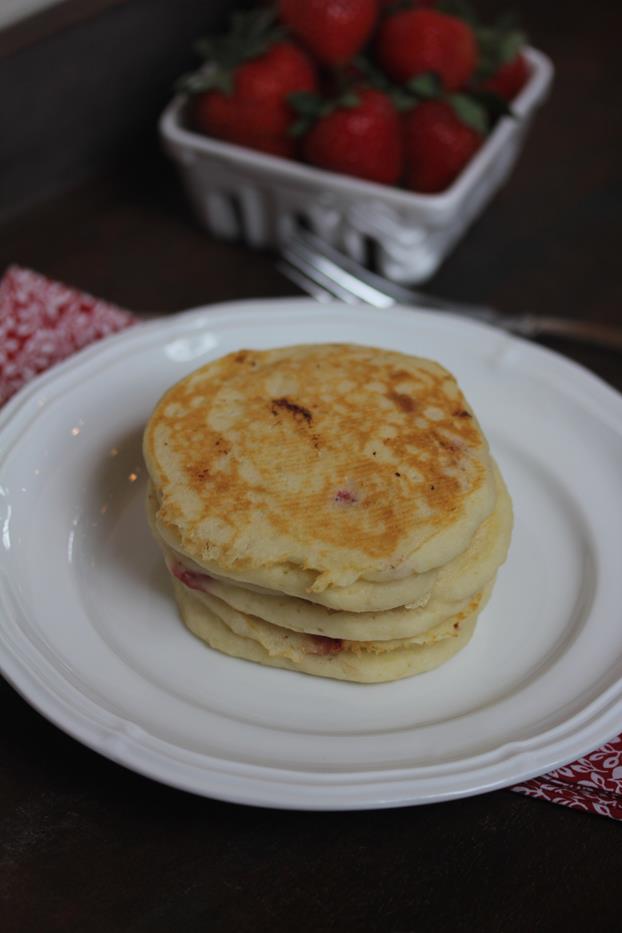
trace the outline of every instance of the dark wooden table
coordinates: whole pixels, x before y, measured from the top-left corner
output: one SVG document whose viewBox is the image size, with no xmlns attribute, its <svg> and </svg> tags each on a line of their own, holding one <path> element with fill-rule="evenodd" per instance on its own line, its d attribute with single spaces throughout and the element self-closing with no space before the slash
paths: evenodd
<svg viewBox="0 0 622 933">
<path fill-rule="evenodd" d="M 441 805 L 375 812 L 314 814 L 249 808 L 198 798 L 142 778 L 86 749 L 49 724 L 4 683 L 0 740 L 0 927 L 7 933 L 110 933 L 118 931 L 388 931 L 526 931 L 620 929 L 621 825 L 502 791 Z M 509 183 L 427 288 L 445 296 L 491 302 L 505 313 L 527 310 L 622 324 L 622 180 L 622 149 L 619 65 L 620 11 L 613 3 L 602 4 L 608 18 L 573 1 L 563 15 L 557 5 L 524 3 L 534 42 L 552 55 L 558 70 L 553 97 L 536 124 L 521 163 Z M 275 270 L 272 256 L 212 240 L 195 226 L 169 167 L 155 156 L 143 172 L 115 173 L 37 207 L 0 229 L 0 269 L 14 260 L 136 310 L 160 314 L 220 300 L 292 294 L 294 290 Z M 549 341 L 549 345 L 581 362 L 615 386 L 622 389 L 621 356 L 608 352 Z"/>
</svg>

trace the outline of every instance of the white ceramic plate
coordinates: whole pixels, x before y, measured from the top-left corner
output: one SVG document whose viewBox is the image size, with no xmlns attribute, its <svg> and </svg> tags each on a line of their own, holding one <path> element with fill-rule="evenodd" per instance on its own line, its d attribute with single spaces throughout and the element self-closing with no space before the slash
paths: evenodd
<svg viewBox="0 0 622 933">
<path fill-rule="evenodd" d="M 31 384 L 0 415 L 0 650 L 4 674 L 32 705 L 71 735 L 115 761 L 169 784 L 214 797 L 253 804 L 301 808 L 366 808 L 430 802 L 481 792 L 533 776 L 585 753 L 622 730 L 622 570 L 622 398 L 585 370 L 548 351 L 485 326 L 434 313 L 323 306 L 302 299 L 210 307 L 138 327 L 84 351 Z M 346 684 L 258 666 L 219 655 L 194 638 L 179 622 L 159 554 L 148 532 L 143 509 L 145 473 L 141 457 L 141 432 L 153 405 L 169 385 L 205 361 L 232 350 L 319 341 L 354 341 L 434 357 L 454 372 L 478 414 L 505 475 L 514 500 L 516 523 L 510 555 L 470 646 L 439 670 L 394 684 L 367 686 Z"/>
</svg>

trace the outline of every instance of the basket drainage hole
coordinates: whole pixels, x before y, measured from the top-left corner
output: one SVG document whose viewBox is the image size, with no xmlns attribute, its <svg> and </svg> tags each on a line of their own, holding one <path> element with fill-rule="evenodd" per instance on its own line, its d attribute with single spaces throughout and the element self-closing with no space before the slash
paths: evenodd
<svg viewBox="0 0 622 933">
<path fill-rule="evenodd" d="M 291 217 L 293 225 L 295 230 L 300 230 L 312 232 L 311 226 L 308 217 L 304 214 L 300 212 L 292 212 Z"/>
<path fill-rule="evenodd" d="M 373 237 L 367 236 L 361 237 L 361 263 L 369 270 L 376 273 L 380 272 L 379 255 L 379 244 Z"/>
</svg>

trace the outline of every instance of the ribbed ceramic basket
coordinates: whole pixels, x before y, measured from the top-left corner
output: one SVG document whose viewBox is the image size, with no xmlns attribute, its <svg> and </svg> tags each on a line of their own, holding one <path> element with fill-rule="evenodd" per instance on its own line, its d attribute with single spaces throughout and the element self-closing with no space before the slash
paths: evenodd
<svg viewBox="0 0 622 933">
<path fill-rule="evenodd" d="M 216 237 L 244 240 L 253 247 L 278 246 L 301 220 L 320 236 L 361 262 L 365 260 L 371 240 L 380 273 L 395 281 L 417 283 L 429 278 L 509 175 L 520 152 L 533 115 L 547 95 L 554 71 L 550 60 L 536 49 L 526 51 L 531 77 L 512 105 L 515 117 L 501 119 L 486 142 L 449 189 L 438 195 L 421 195 L 320 170 L 304 164 L 267 155 L 200 135 L 184 127 L 185 98 L 177 96 L 161 115 L 160 132 L 164 148 L 178 164 L 183 182 L 201 223 Z"/>
</svg>

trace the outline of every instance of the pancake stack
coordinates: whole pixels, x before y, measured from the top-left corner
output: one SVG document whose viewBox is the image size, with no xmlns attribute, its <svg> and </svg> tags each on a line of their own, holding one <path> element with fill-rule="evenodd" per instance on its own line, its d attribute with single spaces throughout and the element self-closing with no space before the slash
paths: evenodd
<svg viewBox="0 0 622 933">
<path fill-rule="evenodd" d="M 447 660 L 468 643 L 508 549 L 512 526 L 512 502 L 479 424 L 452 375 L 435 361 L 353 344 L 299 345 L 265 351 L 243 350 L 208 363 L 171 388 L 158 403 L 144 433 L 144 454 L 149 474 L 148 513 L 152 531 L 163 550 L 182 619 L 190 630 L 214 649 L 235 657 L 315 675 L 367 683 L 393 680 L 430 670 Z"/>
</svg>

